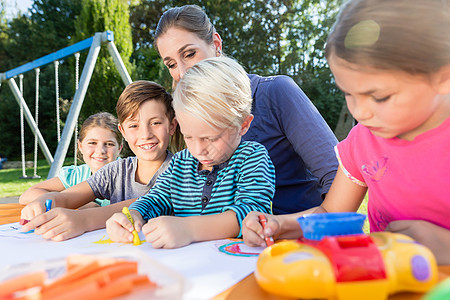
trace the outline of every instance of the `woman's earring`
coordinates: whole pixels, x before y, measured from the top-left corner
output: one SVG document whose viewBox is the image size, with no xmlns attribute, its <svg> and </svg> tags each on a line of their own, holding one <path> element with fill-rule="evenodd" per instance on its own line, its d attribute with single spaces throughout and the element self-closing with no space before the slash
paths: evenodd
<svg viewBox="0 0 450 300">
<path fill-rule="evenodd" d="M 222 55 L 222 51 L 219 49 L 217 49 L 216 54 L 216 56 L 221 56 Z"/>
</svg>

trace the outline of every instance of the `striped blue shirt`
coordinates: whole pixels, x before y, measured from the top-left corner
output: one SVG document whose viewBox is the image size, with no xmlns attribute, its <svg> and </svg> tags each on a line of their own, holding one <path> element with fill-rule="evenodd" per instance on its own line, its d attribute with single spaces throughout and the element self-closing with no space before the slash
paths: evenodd
<svg viewBox="0 0 450 300">
<path fill-rule="evenodd" d="M 271 214 L 271 203 L 275 190 L 275 170 L 267 151 L 264 146 L 256 142 L 241 142 L 231 157 L 227 162 L 213 167 L 212 171 L 204 170 L 198 170 L 198 160 L 186 149 L 179 152 L 174 155 L 167 170 L 159 176 L 155 185 L 148 194 L 141 197 L 129 207 L 138 211 L 146 221 L 152 218 L 164 215 L 173 215 L 182 217 L 191 216 L 217 214 L 232 209 L 236 214 L 240 228 L 244 217 L 251 211 L 259 211 Z"/>
</svg>

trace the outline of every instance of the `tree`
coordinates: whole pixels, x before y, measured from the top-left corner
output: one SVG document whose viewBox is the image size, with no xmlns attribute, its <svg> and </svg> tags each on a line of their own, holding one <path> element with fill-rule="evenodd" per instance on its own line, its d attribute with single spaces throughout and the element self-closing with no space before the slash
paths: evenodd
<svg viewBox="0 0 450 300">
<path fill-rule="evenodd" d="M 330 126 L 334 129 L 343 102 L 343 98 L 335 87 L 323 53 L 324 45 L 339 6 L 342 0 L 220 0 L 215 1 L 193 0 L 188 3 L 198 5 L 204 9 L 222 38 L 224 53 L 235 58 L 243 65 L 247 72 L 265 75 L 287 74 L 295 80 L 315 104 Z M 133 42 L 135 46 L 134 58 L 138 67 L 140 76 L 154 80 L 157 73 L 156 81 L 163 83 L 166 88 L 170 88 L 165 70 L 157 63 L 159 59 L 152 46 L 153 38 L 157 23 L 163 12 L 171 7 L 185 5 L 185 1 L 177 0 L 167 1 L 142 0 L 138 5 L 132 6 L 130 20 L 133 30 Z"/>
<path fill-rule="evenodd" d="M 122 58 L 129 73 L 133 73 L 134 67 L 130 62 L 130 57 L 133 51 L 131 28 L 129 24 L 129 8 L 128 1 L 124 0 L 81 0 L 82 10 L 80 15 L 75 22 L 76 32 L 75 40 L 83 40 L 95 34 L 95 32 L 102 32 L 109 30 L 114 31 L 114 42 Z M 124 85 L 110 55 L 107 50 L 102 48 L 99 55 L 81 113 L 81 118 L 83 119 L 96 112 L 100 111 L 107 111 L 115 114 L 115 108 L 117 100 L 124 88 Z"/>
<path fill-rule="evenodd" d="M 304 0 L 298 2 L 289 17 L 290 20 L 284 24 L 283 33 L 286 37 L 282 51 L 283 55 L 280 66 L 281 72 L 290 75 L 302 88 L 324 117 L 331 128 L 335 129 L 344 100 L 342 95 L 336 87 L 332 75 L 325 58 L 324 48 L 326 40 L 336 16 L 342 0 Z"/>
</svg>

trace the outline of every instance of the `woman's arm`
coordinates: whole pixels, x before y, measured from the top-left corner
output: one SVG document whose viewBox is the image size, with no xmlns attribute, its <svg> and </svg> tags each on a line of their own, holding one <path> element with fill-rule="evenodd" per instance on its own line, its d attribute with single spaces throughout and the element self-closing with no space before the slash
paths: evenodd
<svg viewBox="0 0 450 300">
<path fill-rule="evenodd" d="M 47 193 L 52 192 L 59 192 L 65 190 L 65 188 L 61 181 L 58 177 L 56 177 L 40 182 L 31 187 L 22 194 L 19 199 L 20 204 L 26 205 L 33 201 L 40 196 Z"/>
<path fill-rule="evenodd" d="M 272 99 L 274 108 L 277 112 L 277 116 L 286 136 L 297 154 L 300 156 L 314 176 L 318 178 L 322 191 L 323 196 L 327 193 L 333 181 L 338 166 L 338 162 L 335 155 L 334 148 L 338 141 L 328 125 L 320 113 L 308 97 L 294 81 L 289 76 L 278 76 L 271 85 L 270 96 Z"/>
</svg>

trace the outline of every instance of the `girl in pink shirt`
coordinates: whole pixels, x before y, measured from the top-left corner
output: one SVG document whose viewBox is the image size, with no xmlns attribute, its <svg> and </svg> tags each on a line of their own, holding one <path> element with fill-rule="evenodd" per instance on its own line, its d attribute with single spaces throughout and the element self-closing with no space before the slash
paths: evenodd
<svg viewBox="0 0 450 300">
<path fill-rule="evenodd" d="M 450 2 L 446 0 L 350 0 L 342 9 L 327 42 L 326 55 L 337 85 L 344 93 L 349 110 L 359 124 L 352 129 L 347 138 L 335 147 L 340 166 L 330 190 L 321 206 L 307 211 L 315 213 L 357 211 L 367 191 L 369 195 L 368 210 L 371 231 L 388 231 L 406 234 L 431 249 L 435 255 L 439 264 L 450 264 L 450 136 L 450 10 Z M 249 245 L 264 245 L 264 236 L 274 236 L 278 238 L 299 237 L 301 231 L 296 219 L 301 213 L 279 216 L 266 216 L 268 220 L 264 232 L 258 221 L 257 214 L 250 213 L 244 221 L 243 232 L 244 240 Z"/>
</svg>

